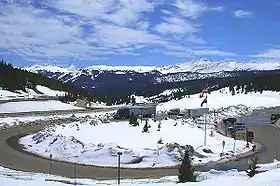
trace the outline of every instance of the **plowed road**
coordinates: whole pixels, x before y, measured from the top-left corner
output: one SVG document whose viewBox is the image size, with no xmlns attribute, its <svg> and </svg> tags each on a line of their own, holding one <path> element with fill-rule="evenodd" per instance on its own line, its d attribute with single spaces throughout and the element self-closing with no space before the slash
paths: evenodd
<svg viewBox="0 0 280 186">
<path fill-rule="evenodd" d="M 17 139 L 21 136 L 40 130 L 44 127 L 40 125 L 34 125 L 32 126 L 27 126 L 15 127 L 3 130 L 0 131 L 0 164 L 1 166 L 13 169 L 31 172 L 49 173 L 49 160 L 23 151 L 17 143 Z M 260 152 L 259 156 L 262 162 L 268 162 L 275 158 L 276 158 L 278 148 L 280 154 L 280 129 L 279 129 L 264 122 L 264 124 L 258 124 L 249 126 L 249 129 L 255 133 L 255 141 L 262 144 L 264 146 L 264 150 Z M 117 178 L 117 168 L 106 168 L 82 165 L 77 165 L 77 177 L 82 178 L 107 179 Z M 121 169 L 121 174 L 122 178 L 133 178 L 154 177 L 158 177 L 170 175 L 177 175 L 178 170 L 175 168 L 164 168 L 156 169 L 150 168 L 152 169 Z M 74 177 L 74 164 L 65 162 L 53 161 L 52 164 L 52 174 L 68 177 Z M 237 161 L 220 165 L 211 165 L 199 168 L 196 170 L 208 170 L 212 168 L 223 169 L 229 169 L 233 168 L 244 169 L 247 167 L 247 158 L 244 158 Z"/>
</svg>

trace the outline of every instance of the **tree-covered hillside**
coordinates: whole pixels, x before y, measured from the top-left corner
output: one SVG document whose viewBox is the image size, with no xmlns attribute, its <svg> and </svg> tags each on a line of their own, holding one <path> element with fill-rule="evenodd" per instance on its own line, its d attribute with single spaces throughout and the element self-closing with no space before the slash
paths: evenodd
<svg viewBox="0 0 280 186">
<path fill-rule="evenodd" d="M 136 100 L 129 94 L 120 94 L 109 97 L 93 91 L 91 92 L 84 90 L 80 87 L 77 87 L 72 84 L 67 83 L 63 83 L 57 80 L 44 76 L 41 74 L 34 73 L 14 67 L 13 65 L 9 64 L 2 59 L 0 62 L 0 87 L 12 91 L 21 90 L 25 91 L 25 88 L 37 89 L 36 88 L 37 85 L 42 85 L 54 90 L 64 91 L 69 93 L 65 99 L 71 99 L 72 101 L 79 97 L 86 99 L 90 101 L 97 101 L 106 103 L 109 105 L 115 104 L 132 103 Z"/>
<path fill-rule="evenodd" d="M 269 90 L 280 91 L 280 86 L 279 82 L 280 78 L 280 70 L 268 71 L 238 71 L 232 72 L 236 76 L 219 78 L 200 79 L 176 82 L 151 83 L 143 82 L 134 82 L 132 87 L 126 87 L 125 82 L 120 88 L 120 83 L 114 86 L 114 82 L 107 86 L 105 81 L 99 84 L 106 85 L 105 89 L 101 87 L 97 87 L 92 89 L 84 89 L 75 82 L 67 83 L 63 83 L 55 79 L 49 78 L 39 73 L 33 73 L 20 69 L 16 68 L 2 60 L 0 62 L 0 86 L 12 91 L 19 90 L 25 90 L 26 86 L 34 89 L 38 85 L 43 85 L 55 90 L 59 90 L 69 92 L 71 96 L 75 98 L 79 96 L 86 98 L 90 101 L 107 103 L 107 105 L 135 103 L 135 99 L 131 94 L 141 95 L 147 97 L 155 97 L 150 101 L 163 102 L 172 99 L 179 99 L 186 95 L 189 95 L 201 92 L 207 85 L 213 90 L 215 90 L 226 87 L 230 87 L 232 94 L 239 93 L 247 93 L 253 91 L 257 91 L 261 92 L 265 90 Z M 168 89 L 178 89 L 170 95 L 166 96 L 156 96 Z M 234 86 L 241 91 L 235 92 Z"/>
<path fill-rule="evenodd" d="M 63 83 L 59 81 L 49 78 L 46 77 L 40 74 L 37 74 L 33 73 L 17 68 L 13 67 L 12 65 L 7 63 L 3 60 L 1 60 L 0 63 L 0 87 L 2 87 L 8 90 L 12 91 L 21 90 L 25 91 L 25 88 L 37 89 L 36 88 L 37 85 L 42 85 L 50 88 L 51 89 L 63 91 L 67 92 L 73 96 L 78 97 L 76 96 L 88 97 L 89 95 L 87 92 L 80 89 L 69 84 Z"/>
</svg>

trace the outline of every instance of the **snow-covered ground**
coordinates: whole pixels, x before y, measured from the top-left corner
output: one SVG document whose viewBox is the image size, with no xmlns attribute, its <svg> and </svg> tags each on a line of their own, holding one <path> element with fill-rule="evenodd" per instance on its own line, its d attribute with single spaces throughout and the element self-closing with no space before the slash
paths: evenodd
<svg viewBox="0 0 280 186">
<path fill-rule="evenodd" d="M 43 123 L 44 125 L 47 121 L 51 121 L 51 122 L 56 120 L 63 119 L 71 118 L 74 116 L 75 118 L 83 120 L 83 118 L 87 117 L 88 118 L 102 118 L 113 115 L 114 111 L 107 112 L 109 111 L 95 112 L 89 111 L 87 112 L 75 113 L 75 110 L 73 110 L 73 113 L 63 114 L 59 113 L 61 114 L 42 115 L 41 116 L 37 115 L 31 116 L 26 116 L 8 117 L 1 118 L 0 125 L 0 130 L 3 126 L 3 128 L 14 126 L 24 125 L 27 124 L 31 122 Z"/>
<path fill-rule="evenodd" d="M 4 100 L 11 98 L 24 97 L 24 95 L 22 95 L 19 93 L 12 92 L 7 90 L 0 89 L 0 97 L 2 100 L 6 99 Z"/>
<path fill-rule="evenodd" d="M 152 186 L 214 186 L 227 184 L 225 185 L 230 186 L 279 186 L 280 180 L 280 171 L 279 167 L 280 164 L 277 160 L 273 163 L 261 166 L 260 169 L 263 170 L 263 167 L 269 167 L 269 171 L 264 172 L 258 174 L 251 178 L 248 177 L 245 172 L 239 172 L 235 170 L 225 171 L 220 171 L 212 170 L 208 172 L 198 172 L 198 182 L 187 183 L 179 184 L 176 183 L 178 180 L 176 176 L 172 176 L 164 177 L 157 179 L 153 179 L 153 175 L 151 175 L 151 178 L 141 179 L 121 179 L 121 185 L 127 186 L 131 185 Z M 57 176 L 44 174 L 23 172 L 19 171 L 11 170 L 6 168 L 0 167 L 0 185 L 7 186 L 18 186 L 16 185 L 25 186 L 62 186 L 73 185 L 77 182 L 77 185 L 117 185 L 117 180 L 103 180 L 81 179 L 73 179 Z"/>
<path fill-rule="evenodd" d="M 10 100 L 14 99 L 31 98 L 37 98 L 45 96 L 53 97 L 66 95 L 65 94 L 65 92 L 56 90 L 53 90 L 47 87 L 41 85 L 37 85 L 35 90 L 26 88 L 26 91 L 19 90 L 15 92 L 10 91 L 6 90 L 0 89 L 0 100 Z"/>
<path fill-rule="evenodd" d="M 53 90 L 47 87 L 41 85 L 37 85 L 36 88 L 38 91 L 45 95 L 50 96 L 64 96 L 66 92 L 55 90 Z"/>
<path fill-rule="evenodd" d="M 52 153 L 54 158 L 67 161 L 104 166 L 116 166 L 116 154 L 119 150 L 123 152 L 121 164 L 125 167 L 151 167 L 172 166 L 178 164 L 182 147 L 188 145 L 192 146 L 194 150 L 193 163 L 198 164 L 233 158 L 236 154 L 245 152 L 251 149 L 245 147 L 245 141 L 237 141 L 235 148 L 233 139 L 222 136 L 214 131 L 214 136 L 210 137 L 210 133 L 213 129 L 213 123 L 227 117 L 238 117 L 252 113 L 253 109 L 280 105 L 279 92 L 265 91 L 262 94 L 258 93 L 238 94 L 238 90 L 236 90 L 236 95 L 232 96 L 228 88 L 225 88 L 220 90 L 211 92 L 208 96 L 208 105 L 213 112 L 207 115 L 206 119 L 209 124 L 207 128 L 207 146 L 203 146 L 204 134 L 203 127 L 200 125 L 204 118 L 190 119 L 182 119 L 174 120 L 170 119 L 161 121 L 161 129 L 158 131 L 159 120 L 155 122 L 151 120 L 148 122 L 151 127 L 148 133 L 141 133 L 145 122 L 141 123 L 139 127 L 131 127 L 127 121 L 104 123 L 98 121 L 92 122 L 93 119 L 85 120 L 66 125 L 55 126 L 54 128 L 48 128 L 38 133 L 22 138 L 21 143 L 25 145 L 29 151 L 48 157 Z M 200 107 L 203 98 L 199 98 L 199 93 L 178 101 L 174 100 L 159 105 L 157 110 L 163 111 L 178 107 L 181 108 L 191 108 Z M 222 141 L 225 141 L 225 147 L 224 151 L 227 155 L 221 157 L 222 147 Z M 206 153 L 204 149 L 210 149 L 213 153 Z M 162 138 L 162 144 L 157 143 Z"/>
<path fill-rule="evenodd" d="M 55 159 L 74 162 L 104 166 L 116 166 L 116 155 L 118 151 L 124 152 L 121 158 L 121 163 L 123 167 L 152 167 L 173 166 L 178 164 L 181 150 L 181 146 L 191 145 L 194 149 L 193 160 L 193 164 L 198 164 L 230 158 L 239 153 L 246 152 L 252 148 L 246 148 L 246 142 L 237 140 L 235 148 L 233 139 L 221 135 L 213 131 L 214 136 L 210 136 L 210 128 L 207 132 L 207 146 L 203 146 L 204 140 L 204 130 L 199 126 L 194 124 L 193 120 L 170 120 L 157 121 L 149 120 L 150 128 L 148 133 L 141 133 L 145 122 L 141 123 L 139 127 L 133 127 L 129 125 L 128 121 L 105 123 L 91 119 L 87 121 L 75 122 L 71 124 L 63 125 L 47 128 L 41 132 L 23 137 L 20 141 L 26 148 L 27 150 L 46 157 L 52 154 Z M 220 156 L 222 149 L 222 142 L 225 141 L 225 146 L 224 151 L 228 155 Z M 210 149 L 213 153 L 206 153 L 202 149 Z M 161 122 L 161 129 L 158 131 L 159 122 Z M 162 144 L 157 143 L 162 138 Z"/>
<path fill-rule="evenodd" d="M 0 105 L 0 113 L 13 113 L 26 112 L 43 111 L 62 110 L 73 110 L 82 109 L 84 108 L 77 107 L 69 104 L 63 103 L 59 101 L 50 100 L 48 101 L 29 101 L 13 102 L 9 102 L 1 104 Z"/>
<path fill-rule="evenodd" d="M 211 92 L 212 93 L 208 94 L 207 105 L 210 109 L 219 109 L 223 107 L 226 107 L 239 105 L 243 105 L 254 108 L 260 107 L 264 107 L 279 106 L 280 104 L 280 92 L 270 91 L 263 91 L 262 93 L 256 92 L 258 93 L 251 92 L 247 94 L 239 94 L 236 90 L 236 94 L 232 96 L 231 91 L 230 93 L 229 88 L 223 88 L 223 89 Z M 173 108 L 181 108 L 179 109 L 188 108 L 199 108 L 204 98 L 199 98 L 199 94 L 193 94 L 195 95 L 190 95 L 190 98 L 186 97 L 179 100 L 172 100 L 165 103 L 160 104 L 157 108 L 157 111 L 164 111 L 169 110 Z"/>
</svg>

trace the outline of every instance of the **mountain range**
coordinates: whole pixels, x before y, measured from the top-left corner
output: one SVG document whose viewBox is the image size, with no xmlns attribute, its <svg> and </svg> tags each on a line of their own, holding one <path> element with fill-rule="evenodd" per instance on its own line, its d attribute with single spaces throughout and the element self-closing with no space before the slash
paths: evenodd
<svg viewBox="0 0 280 186">
<path fill-rule="evenodd" d="M 61 67 L 50 65 L 41 65 L 37 64 L 23 69 L 28 71 L 42 74 L 45 76 L 56 79 L 63 82 L 71 83 L 76 86 L 91 91 L 96 91 L 105 95 L 126 93 L 130 94 L 133 93 L 153 95 L 169 88 L 174 88 L 187 87 L 193 85 L 197 80 L 212 79 L 222 79 L 240 76 L 258 76 L 262 74 L 280 74 L 280 62 L 239 62 L 231 60 L 225 61 L 212 61 L 204 58 L 200 58 L 191 61 L 174 65 L 158 66 L 114 66 L 98 65 L 82 68 L 78 68 L 73 66 Z"/>
</svg>

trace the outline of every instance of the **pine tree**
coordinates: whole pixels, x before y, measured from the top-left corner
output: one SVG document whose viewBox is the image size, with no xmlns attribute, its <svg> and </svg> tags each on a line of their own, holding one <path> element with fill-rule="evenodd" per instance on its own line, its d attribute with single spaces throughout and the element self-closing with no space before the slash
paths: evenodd
<svg viewBox="0 0 280 186">
<path fill-rule="evenodd" d="M 181 165 L 179 169 L 179 173 L 178 177 L 179 183 L 192 182 L 196 182 L 196 177 L 197 177 L 194 173 L 194 169 L 191 164 L 191 162 L 188 151 L 186 149 Z"/>
<path fill-rule="evenodd" d="M 136 104 L 136 99 L 133 95 L 131 98 L 131 102 L 133 106 L 134 105 Z"/>
<path fill-rule="evenodd" d="M 137 117 L 133 114 L 135 113 L 132 113 L 129 118 L 129 124 L 133 126 L 139 126 L 139 124 L 137 120 Z"/>
<path fill-rule="evenodd" d="M 157 143 L 159 144 L 163 144 L 163 140 L 164 139 L 160 138 Z"/>
<path fill-rule="evenodd" d="M 249 165 L 249 169 L 246 171 L 248 176 L 251 178 L 252 177 L 259 172 L 257 172 L 257 168 L 258 168 L 260 167 L 256 165 L 259 163 L 259 158 L 260 157 L 256 156 L 255 157 L 250 160 L 252 160 L 252 164 Z"/>
<path fill-rule="evenodd" d="M 161 122 L 159 122 L 157 131 L 160 131 L 161 127 Z"/>
<path fill-rule="evenodd" d="M 148 121 L 146 119 L 146 122 L 143 128 L 143 131 L 141 132 L 145 133 L 149 132 Z"/>
</svg>

